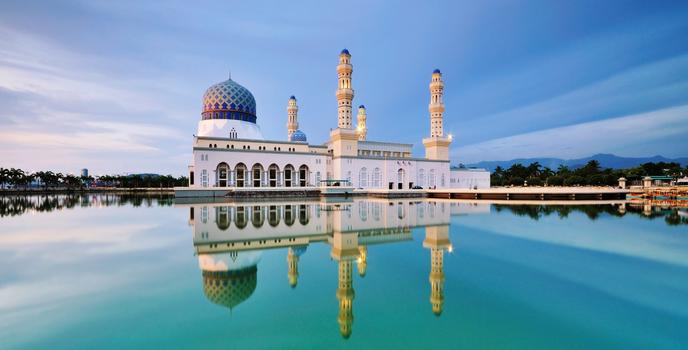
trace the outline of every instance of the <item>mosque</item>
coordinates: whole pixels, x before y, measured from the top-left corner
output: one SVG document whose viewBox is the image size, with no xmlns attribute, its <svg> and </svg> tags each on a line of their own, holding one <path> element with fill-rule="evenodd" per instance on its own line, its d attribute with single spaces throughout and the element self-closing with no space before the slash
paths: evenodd
<svg viewBox="0 0 688 350">
<path fill-rule="evenodd" d="M 258 124 L 256 100 L 250 91 L 231 79 L 213 85 L 207 89 L 203 97 L 203 110 L 193 142 L 193 161 L 189 168 L 189 189 L 177 190 L 177 196 L 219 196 L 223 190 L 242 188 L 302 188 L 335 185 L 346 186 L 362 190 L 397 190 L 446 188 L 463 186 L 473 188 L 489 187 L 489 171 L 450 170 L 449 150 L 453 136 L 444 134 L 443 121 L 445 108 L 443 100 L 444 84 L 440 70 L 436 69 L 431 74 L 429 111 L 430 119 L 430 136 L 422 140 L 426 154 L 421 159 L 412 155 L 412 144 L 373 141 L 368 139 L 367 116 L 364 104 L 358 107 L 355 126 L 353 125 L 354 93 L 352 81 L 353 67 L 349 51 L 345 49 L 340 52 L 337 68 L 338 82 L 336 97 L 338 103 L 337 126 L 330 133 L 328 141 L 323 144 L 310 144 L 305 133 L 299 130 L 297 99 L 292 95 L 287 102 L 286 140 L 265 140 Z"/>
</svg>

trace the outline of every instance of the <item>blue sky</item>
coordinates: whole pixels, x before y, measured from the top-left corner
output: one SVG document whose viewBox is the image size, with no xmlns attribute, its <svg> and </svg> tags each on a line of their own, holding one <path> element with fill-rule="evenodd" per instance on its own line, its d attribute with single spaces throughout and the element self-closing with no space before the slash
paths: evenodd
<svg viewBox="0 0 688 350">
<path fill-rule="evenodd" d="M 289 95 L 296 95 L 300 104 L 299 123 L 311 143 L 322 143 L 336 123 L 336 67 L 339 51 L 346 47 L 352 52 L 354 103 L 367 105 L 369 139 L 415 143 L 415 153 L 422 154 L 421 139 L 429 134 L 428 85 L 432 69 L 441 68 L 445 81 L 445 131 L 455 135 L 451 152 L 454 163 L 542 156 L 574 158 L 602 152 L 628 156 L 688 156 L 688 3 L 664 1 L 551 1 L 419 2 L 412 4 L 376 1 L 348 2 L 171 2 L 25 1 L 0 2 L 0 166 L 75 172 L 84 166 L 97 173 L 153 172 L 183 174 L 190 161 L 192 136 L 200 117 L 201 97 L 207 86 L 225 79 L 231 69 L 233 79 L 250 89 L 257 99 L 258 121 L 267 139 L 286 139 L 286 105 Z"/>
</svg>

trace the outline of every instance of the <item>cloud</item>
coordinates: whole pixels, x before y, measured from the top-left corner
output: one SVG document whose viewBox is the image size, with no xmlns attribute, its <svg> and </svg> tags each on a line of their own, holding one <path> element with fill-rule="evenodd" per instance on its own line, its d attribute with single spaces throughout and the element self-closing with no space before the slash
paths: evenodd
<svg viewBox="0 0 688 350">
<path fill-rule="evenodd" d="M 621 153 L 632 148 L 638 150 L 653 142 L 659 142 L 670 144 L 668 140 L 681 139 L 688 134 L 688 104 L 679 107 L 667 108 L 651 112 L 589 122 L 514 135 L 460 147 L 452 150 L 452 156 L 464 162 L 473 162 L 485 160 L 511 159 L 525 157 L 565 157 L 572 158 L 586 156 L 604 151 L 613 151 Z M 673 143 L 667 151 L 685 150 L 688 142 L 684 140 L 682 144 Z"/>
<path fill-rule="evenodd" d="M 104 172 L 116 171 L 113 166 L 126 164 L 132 167 L 118 170 L 139 171 L 142 165 L 147 165 L 146 171 L 160 172 L 183 168 L 183 164 L 172 160 L 174 155 L 184 152 L 177 141 L 188 136 L 166 122 L 180 115 L 179 109 L 175 108 L 174 98 L 179 92 L 174 84 L 166 85 L 154 79 L 131 78 L 113 73 L 109 67 L 122 65 L 121 59 L 115 62 L 103 57 L 73 52 L 42 37 L 0 26 L 0 100 L 4 105 L 0 113 L 0 138 L 2 166 L 13 166 L 27 169 L 48 168 L 59 171 L 67 171 L 102 163 Z M 151 164 L 152 156 L 159 161 L 169 160 L 169 164 L 156 167 Z M 107 162 L 100 163 L 103 157 L 109 158 Z M 93 159 L 96 154 L 101 158 Z"/>
</svg>

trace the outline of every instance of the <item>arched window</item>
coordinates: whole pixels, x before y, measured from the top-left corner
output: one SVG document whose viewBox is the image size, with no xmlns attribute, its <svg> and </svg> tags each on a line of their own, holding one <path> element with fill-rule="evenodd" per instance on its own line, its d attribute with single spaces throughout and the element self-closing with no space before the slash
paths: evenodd
<svg viewBox="0 0 688 350">
<path fill-rule="evenodd" d="M 268 173 L 268 177 L 269 187 L 277 187 L 279 180 L 279 168 L 276 164 L 272 164 L 269 166 Z"/>
<path fill-rule="evenodd" d="M 316 174 L 316 178 L 315 180 L 317 185 L 319 186 L 321 183 L 321 175 L 320 171 L 317 171 Z"/>
<path fill-rule="evenodd" d="M 381 177 L 380 168 L 376 167 L 373 172 L 373 187 L 379 188 L 380 186 L 381 188 Z"/>
<path fill-rule="evenodd" d="M 368 178 L 367 169 L 368 168 L 364 167 L 360 169 L 359 174 L 359 187 L 363 188 L 367 188 L 368 186 Z"/>
<path fill-rule="evenodd" d="M 217 166 L 216 171 L 216 186 L 223 187 L 228 187 L 229 173 L 230 168 L 229 167 L 226 163 L 222 162 Z"/>
<path fill-rule="evenodd" d="M 285 166 L 284 173 L 284 186 L 287 187 L 291 187 L 293 186 L 294 176 L 294 168 L 291 164 L 287 164 L 289 165 Z"/>
<path fill-rule="evenodd" d="M 261 187 L 262 183 L 263 175 L 263 169 L 262 165 L 258 164 L 254 164 L 252 168 L 252 186 L 255 187 Z"/>
<path fill-rule="evenodd" d="M 352 173 L 351 171 L 347 171 L 347 175 L 346 178 L 347 182 L 347 186 L 350 186 L 351 185 Z"/>
<path fill-rule="evenodd" d="M 429 173 L 428 186 L 431 187 L 435 187 L 436 185 L 435 170 L 433 169 L 431 169 Z"/>
<path fill-rule="evenodd" d="M 418 185 L 422 187 L 425 186 L 425 171 L 424 169 L 420 169 L 418 175 Z"/>
<path fill-rule="evenodd" d="M 238 163 L 235 169 L 236 185 L 236 187 L 247 187 L 247 182 L 246 184 L 247 176 L 247 170 L 246 166 L 242 163 Z"/>
<path fill-rule="evenodd" d="M 299 169 L 299 186 L 304 187 L 308 186 L 309 185 L 308 181 L 309 175 L 309 170 L 307 166 L 306 165 L 302 165 Z"/>
<path fill-rule="evenodd" d="M 445 175 L 443 172 L 441 175 L 440 185 L 441 187 L 445 187 Z"/>
</svg>

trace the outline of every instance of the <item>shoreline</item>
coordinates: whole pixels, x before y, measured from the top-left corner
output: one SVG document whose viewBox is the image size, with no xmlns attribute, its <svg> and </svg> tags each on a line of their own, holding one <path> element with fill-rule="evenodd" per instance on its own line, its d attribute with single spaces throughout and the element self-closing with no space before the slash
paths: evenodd
<svg viewBox="0 0 688 350">
<path fill-rule="evenodd" d="M 124 194 L 165 194 L 174 195 L 174 188 L 105 188 L 100 187 L 96 188 L 73 189 L 61 188 L 38 189 L 36 188 L 20 189 L 0 189 L 0 196 L 7 195 L 30 195 L 53 194 L 78 194 L 101 193 Z"/>
</svg>

